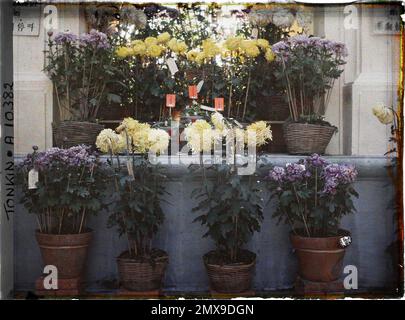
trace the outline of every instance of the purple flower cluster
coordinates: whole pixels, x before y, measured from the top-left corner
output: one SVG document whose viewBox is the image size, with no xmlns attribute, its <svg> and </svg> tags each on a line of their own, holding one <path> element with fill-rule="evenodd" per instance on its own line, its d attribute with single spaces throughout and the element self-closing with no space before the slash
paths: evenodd
<svg viewBox="0 0 405 320">
<path fill-rule="evenodd" d="M 22 165 L 29 168 L 33 167 L 40 171 L 46 170 L 52 167 L 67 168 L 87 166 L 88 167 L 93 165 L 97 162 L 96 155 L 92 150 L 90 146 L 80 145 L 79 146 L 75 146 L 68 149 L 62 149 L 54 147 L 47 150 L 43 152 L 36 153 L 35 155 L 29 154 L 23 161 Z"/>
<path fill-rule="evenodd" d="M 110 43 L 108 41 L 107 35 L 94 29 L 93 29 L 88 33 L 83 33 L 79 38 L 80 43 L 85 46 L 89 45 L 95 48 L 100 49 L 107 49 L 110 47 Z"/>
<path fill-rule="evenodd" d="M 267 177 L 270 181 L 276 182 L 279 186 L 285 183 L 298 182 L 310 182 L 309 178 L 314 178 L 318 179 L 318 187 L 323 185 L 321 193 L 325 195 L 332 195 L 336 194 L 338 187 L 343 185 L 347 185 L 353 183 L 358 175 L 357 171 L 353 165 L 345 164 L 331 164 L 317 154 L 313 154 L 305 159 L 302 159 L 296 163 L 290 163 L 286 164 L 285 168 L 277 166 L 270 171 Z"/>
<path fill-rule="evenodd" d="M 328 164 L 326 160 L 321 157 L 317 154 L 315 153 L 305 159 L 305 163 L 310 166 L 315 167 L 323 167 Z"/>
<path fill-rule="evenodd" d="M 271 180 L 277 182 L 281 182 L 284 180 L 285 174 L 285 169 L 282 167 L 275 166 L 272 170 L 270 170 L 268 177 Z"/>
<path fill-rule="evenodd" d="M 292 182 L 301 181 L 312 174 L 308 170 L 307 172 L 305 165 L 301 163 L 287 163 L 285 168 L 276 166 L 269 172 L 268 179 L 279 183 L 288 182 Z"/>
<path fill-rule="evenodd" d="M 337 188 L 341 185 L 347 185 L 354 182 L 357 176 L 357 171 L 353 165 L 341 164 L 343 165 L 337 164 L 328 164 L 324 169 L 322 175 L 324 182 L 324 187 L 322 191 L 323 194 L 329 194 L 333 195 L 337 193 Z"/>
<path fill-rule="evenodd" d="M 348 55 L 346 45 L 343 43 L 317 37 L 310 37 L 303 35 L 297 35 L 280 41 L 276 43 L 271 47 L 273 51 L 279 59 L 284 58 L 284 61 L 288 59 L 290 55 L 294 54 L 295 50 L 304 48 L 310 51 L 309 54 L 313 54 L 317 52 L 325 51 L 325 53 L 334 55 L 337 57 L 345 57 Z"/>
<path fill-rule="evenodd" d="M 66 43 L 72 43 L 76 41 L 77 41 L 78 37 L 74 34 L 70 32 L 59 32 L 54 38 L 55 43 L 58 45 L 60 45 Z"/>
</svg>

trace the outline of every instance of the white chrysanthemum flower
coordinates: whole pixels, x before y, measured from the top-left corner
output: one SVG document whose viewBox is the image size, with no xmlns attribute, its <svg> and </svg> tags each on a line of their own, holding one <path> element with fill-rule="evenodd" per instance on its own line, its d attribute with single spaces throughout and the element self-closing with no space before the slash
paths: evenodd
<svg viewBox="0 0 405 320">
<path fill-rule="evenodd" d="M 148 140 L 149 133 L 150 129 L 151 131 L 150 125 L 146 123 L 142 123 L 132 118 L 128 117 L 123 120 L 121 124 L 117 129 L 123 130 L 125 137 L 125 132 L 128 134 L 130 142 L 133 146 L 134 152 L 143 153 L 147 152 L 149 148 L 149 138 Z"/>
<path fill-rule="evenodd" d="M 253 10 L 248 14 L 248 18 L 250 22 L 253 26 L 264 27 L 268 25 L 271 21 L 272 15 L 272 11 L 267 9 L 263 9 L 265 10 Z"/>
<path fill-rule="evenodd" d="M 120 135 L 116 133 L 111 129 L 105 129 L 101 131 L 97 137 L 96 141 L 96 145 L 99 150 L 104 153 L 107 153 L 111 152 L 115 154 L 124 150 L 125 148 L 125 143 L 124 138 Z"/>
<path fill-rule="evenodd" d="M 380 104 L 372 108 L 373 115 L 374 114 L 382 124 L 389 124 L 393 122 L 394 120 L 394 111 L 390 108 L 381 104 Z"/>
<path fill-rule="evenodd" d="M 245 141 L 248 145 L 252 144 L 253 141 L 255 141 L 257 146 L 262 146 L 266 144 L 269 140 L 272 140 L 272 132 L 270 126 L 264 121 L 257 121 L 257 122 L 250 124 L 246 129 Z"/>
<path fill-rule="evenodd" d="M 214 112 L 211 116 L 211 121 L 215 128 L 216 129 L 221 131 L 222 132 L 225 128 L 224 118 L 223 115 L 218 112 Z"/>
<path fill-rule="evenodd" d="M 283 28 L 287 28 L 291 27 L 294 22 L 294 15 L 287 9 L 283 8 L 275 11 L 272 16 L 272 23 L 278 27 Z"/>
<path fill-rule="evenodd" d="M 158 153 L 164 153 L 168 148 L 170 136 L 169 135 L 165 130 L 159 129 L 153 129 L 149 130 L 149 135 L 148 137 L 150 144 L 149 150 L 157 154 Z"/>
<path fill-rule="evenodd" d="M 207 121 L 199 119 L 185 128 L 184 132 L 186 140 L 193 153 L 198 153 L 203 151 L 208 152 L 212 151 L 213 141 L 213 135 L 214 137 L 213 130 L 211 126 Z"/>
</svg>

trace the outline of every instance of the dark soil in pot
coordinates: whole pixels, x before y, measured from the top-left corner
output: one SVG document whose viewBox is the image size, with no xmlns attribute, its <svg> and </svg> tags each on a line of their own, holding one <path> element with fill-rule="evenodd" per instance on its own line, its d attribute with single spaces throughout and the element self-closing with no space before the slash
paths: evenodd
<svg viewBox="0 0 405 320">
<path fill-rule="evenodd" d="M 251 287 L 252 279 L 256 261 L 256 254 L 247 250 L 241 250 L 238 256 L 238 262 L 228 262 L 226 256 L 217 251 L 211 251 L 204 255 L 203 260 L 206 268 L 210 283 L 211 289 L 217 292 L 228 293 L 238 293 L 248 291 Z"/>
<path fill-rule="evenodd" d="M 57 267 L 58 273 L 58 278 L 65 279 L 77 278 L 81 276 L 84 270 L 87 256 L 88 249 L 92 236 L 92 230 L 89 229 L 85 232 L 78 234 L 47 234 L 41 233 L 37 230 L 35 235 L 39 245 L 44 265 L 53 265 Z"/>
<path fill-rule="evenodd" d="M 169 257 L 165 251 L 158 249 L 152 249 L 150 256 L 141 256 L 135 257 L 130 255 L 128 251 L 123 252 L 117 259 L 118 269 L 120 282 L 123 288 L 132 291 L 153 291 L 161 288 L 166 268 L 168 263 Z"/>
<path fill-rule="evenodd" d="M 299 265 L 299 274 L 303 279 L 316 282 L 328 282 L 337 280 L 341 276 L 343 268 L 343 261 L 345 253 L 345 249 L 340 244 L 340 239 L 344 236 L 349 236 L 350 232 L 340 229 L 338 235 L 326 237 L 305 237 L 291 233 L 290 238 L 293 248 L 295 249 Z"/>
</svg>

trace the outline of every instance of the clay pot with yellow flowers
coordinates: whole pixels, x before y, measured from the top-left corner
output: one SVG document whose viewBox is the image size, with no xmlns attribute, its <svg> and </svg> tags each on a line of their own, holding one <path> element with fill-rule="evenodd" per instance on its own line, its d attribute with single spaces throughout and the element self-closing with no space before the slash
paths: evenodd
<svg viewBox="0 0 405 320">
<path fill-rule="evenodd" d="M 160 290 L 163 284 L 164 277 L 169 258 L 167 253 L 163 250 L 152 246 L 153 238 L 164 220 L 164 213 L 161 206 L 161 199 L 166 192 L 164 183 L 165 177 L 162 173 L 160 167 L 151 163 L 147 157 L 149 151 L 164 140 L 167 148 L 169 137 L 166 131 L 152 128 L 148 125 L 127 117 L 116 130 L 120 132 L 119 134 L 110 129 L 103 130 L 98 137 L 96 144 L 100 151 L 110 153 L 111 157 L 110 165 L 114 174 L 111 178 L 111 184 L 114 188 L 114 195 L 111 203 L 108 227 L 116 227 L 119 235 L 124 237 L 127 244 L 127 250 L 118 254 L 117 261 L 120 285 L 124 290 L 139 291 L 153 291 Z M 119 153 L 125 150 L 129 152 L 125 159 L 120 160 Z M 144 139 L 149 139 L 142 150 L 134 150 L 141 146 Z M 156 141 L 151 140 L 151 136 L 157 136 Z M 138 152 L 136 157 L 134 151 Z"/>
</svg>

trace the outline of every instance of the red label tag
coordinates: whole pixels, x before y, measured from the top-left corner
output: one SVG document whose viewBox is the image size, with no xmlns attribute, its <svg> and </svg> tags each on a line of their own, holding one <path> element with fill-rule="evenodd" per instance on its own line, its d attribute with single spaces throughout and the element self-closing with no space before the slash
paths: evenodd
<svg viewBox="0 0 405 320">
<path fill-rule="evenodd" d="M 192 99 L 197 99 L 198 95 L 197 94 L 198 89 L 197 91 L 197 86 L 195 85 L 191 85 L 193 86 L 189 86 L 189 98 Z"/>
<path fill-rule="evenodd" d="M 175 107 L 176 103 L 176 95 L 174 94 L 166 94 L 166 107 L 172 108 Z"/>
<path fill-rule="evenodd" d="M 215 98 L 214 100 L 215 106 L 215 110 L 218 111 L 223 111 L 224 109 L 224 98 Z"/>
</svg>

